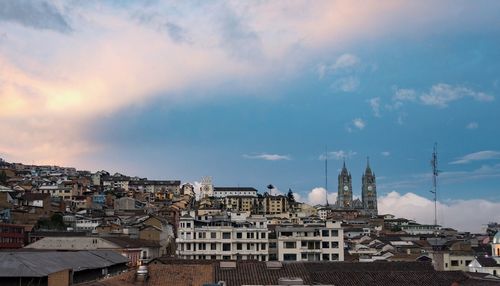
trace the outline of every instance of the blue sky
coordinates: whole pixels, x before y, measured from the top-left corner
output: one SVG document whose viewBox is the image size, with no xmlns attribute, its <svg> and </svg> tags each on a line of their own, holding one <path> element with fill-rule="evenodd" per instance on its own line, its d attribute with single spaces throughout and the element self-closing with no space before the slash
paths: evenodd
<svg viewBox="0 0 500 286">
<path fill-rule="evenodd" d="M 500 34 L 499 3 L 495 1 L 421 1 L 375 1 L 255 2 L 245 3 L 234 1 L 196 2 L 147 1 L 142 3 L 117 1 L 59 2 L 4 1 L 0 3 L 0 99 L 7 103 L 0 107 L 0 157 L 13 161 L 69 165 L 94 171 L 101 169 L 158 179 L 178 179 L 195 183 L 203 176 L 212 176 L 217 186 L 252 186 L 262 191 L 271 183 L 282 191 L 293 190 L 305 201 L 317 203 L 319 199 L 312 190 L 324 186 L 324 163 L 320 158 L 327 146 L 329 153 L 329 191 L 336 192 L 336 178 L 344 158 L 353 176 L 355 194 L 359 194 L 367 155 L 378 178 L 378 194 L 387 202 L 396 195 L 412 194 L 421 199 L 431 199 L 430 159 L 434 142 L 438 143 L 440 176 L 439 200 L 451 208 L 464 201 L 492 202 L 480 221 L 500 220 L 495 211 L 500 201 L 500 149 L 498 127 L 500 120 Z M 397 213 L 401 205 L 393 204 L 383 209 Z"/>
</svg>

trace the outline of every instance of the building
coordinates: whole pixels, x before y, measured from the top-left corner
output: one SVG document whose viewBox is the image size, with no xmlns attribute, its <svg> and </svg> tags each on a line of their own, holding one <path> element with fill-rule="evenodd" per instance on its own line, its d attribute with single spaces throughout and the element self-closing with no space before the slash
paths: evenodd
<svg viewBox="0 0 500 286">
<path fill-rule="evenodd" d="M 347 169 L 344 161 L 342 169 L 338 177 L 338 195 L 336 204 L 333 209 L 340 210 L 359 210 L 364 215 L 374 217 L 378 215 L 376 183 L 376 175 L 372 172 L 368 159 L 367 164 L 364 174 L 362 176 L 362 187 L 361 194 L 362 200 L 357 199 L 353 201 L 352 177 L 351 173 Z"/>
<path fill-rule="evenodd" d="M 363 209 L 366 214 L 373 217 L 378 215 L 377 199 L 376 184 L 376 178 L 374 173 L 372 173 L 369 163 L 367 160 L 367 166 L 365 172 L 362 177 L 362 199 Z"/>
<path fill-rule="evenodd" d="M 252 259 L 262 261 L 268 261 L 268 237 L 267 220 L 263 217 L 249 217 L 246 222 L 236 222 L 224 217 L 215 218 L 207 220 L 196 220 L 188 214 L 180 217 L 180 224 L 178 230 L 178 235 L 176 240 L 177 246 L 177 254 L 180 258 L 187 259 L 235 260 L 247 260 Z"/>
<path fill-rule="evenodd" d="M 0 223 L 0 249 L 8 249 L 21 248 L 24 246 L 25 236 L 25 226 L 12 224 L 8 224 Z"/>
<path fill-rule="evenodd" d="M 276 261 L 214 261 L 167 259 L 157 259 L 147 266 L 150 276 L 147 285 L 170 286 L 183 286 L 194 285 L 217 286 L 226 285 L 230 286 L 253 285 L 362 285 L 370 286 L 375 285 L 393 286 L 408 285 L 428 286 L 426 285 L 480 285 L 484 286 L 497 285 L 498 281 L 476 277 L 462 272 L 440 272 L 433 270 L 430 263 L 420 262 L 376 262 L 372 263 L 302 262 L 281 263 Z M 118 276 L 88 284 L 88 286 L 131 286 L 140 284 L 132 271 Z"/>
<path fill-rule="evenodd" d="M 495 276 L 500 277 L 500 230 L 494 236 L 491 245 L 491 250 L 492 254 L 490 257 L 486 256 L 479 256 L 469 263 L 468 266 L 470 272 L 474 272 L 483 273 Z"/>
<path fill-rule="evenodd" d="M 352 208 L 352 202 L 353 198 L 352 193 L 352 177 L 350 173 L 347 169 L 344 160 L 343 167 L 341 172 L 338 176 L 338 190 L 337 207 L 341 209 L 348 209 Z"/>
<path fill-rule="evenodd" d="M 61 237 L 45 237 L 26 246 L 27 249 L 50 250 L 64 250 L 68 251 L 73 250 L 112 250 L 128 258 L 128 262 L 129 266 L 136 266 L 149 261 L 159 256 L 160 250 L 160 246 L 157 242 L 146 240 L 133 239 L 122 236 L 98 237 L 89 237 L 85 236 L 73 237 L 59 236 Z"/>
<path fill-rule="evenodd" d="M 289 207 L 288 203 L 288 199 L 286 196 L 280 195 L 267 195 L 269 196 L 264 196 L 264 202 L 265 214 L 268 215 L 278 215 L 287 212 Z"/>
<path fill-rule="evenodd" d="M 344 245 L 343 232 L 340 221 L 327 221 L 322 223 L 314 223 L 298 225 L 280 225 L 276 227 L 277 248 L 278 258 L 279 261 L 344 261 Z"/>
<path fill-rule="evenodd" d="M 246 196 L 257 197 L 257 191 L 255 188 L 247 187 L 215 187 L 213 191 L 213 197 L 218 198 L 224 198 L 228 196 Z"/>
<path fill-rule="evenodd" d="M 53 251 L 41 251 L 24 250 L 12 252 L 0 252 L 0 259 L 1 263 L 0 272 L 0 280 L 2 286 L 19 286 L 36 285 L 59 286 L 65 286 L 92 281 L 103 278 L 108 275 L 116 275 L 127 269 L 127 258 L 119 254 L 109 250 L 99 251 L 67 251 L 63 252 Z"/>
</svg>

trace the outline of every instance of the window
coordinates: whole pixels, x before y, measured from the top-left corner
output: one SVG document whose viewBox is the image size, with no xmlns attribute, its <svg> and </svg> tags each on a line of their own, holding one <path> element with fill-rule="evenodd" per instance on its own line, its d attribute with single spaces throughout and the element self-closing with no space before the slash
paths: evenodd
<svg viewBox="0 0 500 286">
<path fill-rule="evenodd" d="M 281 232 L 281 236 L 292 236 L 292 232 Z"/>
<path fill-rule="evenodd" d="M 302 248 L 307 247 L 307 241 L 301 241 L 301 247 L 304 247 Z"/>
<path fill-rule="evenodd" d="M 266 243 L 261 243 L 261 250 L 266 250 Z"/>
<path fill-rule="evenodd" d="M 286 261 L 296 261 L 297 259 L 297 258 L 296 254 L 284 254 L 283 258 L 285 262 Z"/>
<path fill-rule="evenodd" d="M 269 248 L 271 248 L 275 249 L 276 247 L 276 243 L 274 242 L 270 242 L 269 244 Z"/>
<path fill-rule="evenodd" d="M 292 248 L 296 248 L 296 242 L 284 242 L 284 248 L 288 248 L 288 249 Z"/>
<path fill-rule="evenodd" d="M 242 234 L 243 233 L 240 232 L 236 233 L 236 237 L 237 239 L 241 239 L 242 238 Z"/>
<path fill-rule="evenodd" d="M 204 232 L 200 232 L 199 234 L 198 232 L 198 237 L 201 239 L 205 239 L 206 237 L 206 233 Z"/>
<path fill-rule="evenodd" d="M 266 233 L 261 233 L 261 238 L 265 239 L 266 237 Z"/>
<path fill-rule="evenodd" d="M 231 233 L 229 232 L 223 232 L 222 234 L 222 238 L 225 239 L 230 239 L 231 237 Z"/>
<path fill-rule="evenodd" d="M 237 245 L 237 250 L 242 250 L 242 243 L 237 243 L 237 244 L 236 247 Z"/>
<path fill-rule="evenodd" d="M 217 250 L 216 243 L 212 243 L 210 244 L 211 246 L 211 250 Z"/>
<path fill-rule="evenodd" d="M 253 239 L 254 237 L 254 233 L 247 233 L 247 239 Z"/>
<path fill-rule="evenodd" d="M 307 253 L 301 253 L 301 259 L 303 260 L 307 260 L 308 256 L 307 257 Z"/>
<path fill-rule="evenodd" d="M 322 254 L 322 260 L 325 261 L 329 261 L 330 259 L 329 254 Z"/>
<path fill-rule="evenodd" d="M 247 245 L 247 250 L 251 250 L 251 247 L 254 245 L 249 243 Z"/>
<path fill-rule="evenodd" d="M 322 242 L 322 248 L 329 248 L 329 242 Z"/>
<path fill-rule="evenodd" d="M 186 245 L 186 250 L 189 251 L 191 250 L 191 244 L 189 243 L 187 244 Z"/>
<path fill-rule="evenodd" d="M 229 243 L 223 243 L 222 247 L 223 249 L 223 251 L 231 251 L 231 244 Z"/>
<path fill-rule="evenodd" d="M 335 237 L 338 236 L 338 230 L 331 230 L 331 236 Z"/>
<path fill-rule="evenodd" d="M 339 258 L 338 254 L 332 254 L 331 257 L 332 255 L 331 259 L 332 258 L 331 260 L 334 261 L 338 261 L 339 259 Z"/>
<path fill-rule="evenodd" d="M 459 264 L 458 260 L 451 260 L 451 266 L 459 266 Z"/>
<path fill-rule="evenodd" d="M 189 228 L 191 227 L 191 223 L 186 223 L 186 227 Z"/>
<path fill-rule="evenodd" d="M 324 237 L 328 237 L 329 235 L 329 230 L 322 230 L 322 236 Z"/>
<path fill-rule="evenodd" d="M 198 246 L 198 250 L 206 250 L 206 244 L 204 243 L 199 243 Z"/>
<path fill-rule="evenodd" d="M 331 248 L 338 248 L 339 247 L 339 243 L 337 242 L 331 242 Z"/>
<path fill-rule="evenodd" d="M 211 238 L 214 239 L 216 238 L 216 232 L 211 232 Z"/>
<path fill-rule="evenodd" d="M 230 256 L 222 256 L 222 259 L 225 260 L 230 260 Z"/>
</svg>

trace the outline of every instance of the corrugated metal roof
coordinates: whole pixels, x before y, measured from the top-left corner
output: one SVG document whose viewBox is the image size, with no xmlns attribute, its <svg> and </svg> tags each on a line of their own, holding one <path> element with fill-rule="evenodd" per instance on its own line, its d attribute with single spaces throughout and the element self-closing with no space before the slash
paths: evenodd
<svg viewBox="0 0 500 286">
<path fill-rule="evenodd" d="M 91 251 L 59 252 L 55 251 L 45 252 L 0 252 L 0 277 L 43 277 L 49 274 L 66 269 L 71 269 L 76 272 L 88 269 L 103 268 L 113 265 L 128 262 L 127 258 L 115 252 L 107 250 L 101 251 Z"/>
</svg>

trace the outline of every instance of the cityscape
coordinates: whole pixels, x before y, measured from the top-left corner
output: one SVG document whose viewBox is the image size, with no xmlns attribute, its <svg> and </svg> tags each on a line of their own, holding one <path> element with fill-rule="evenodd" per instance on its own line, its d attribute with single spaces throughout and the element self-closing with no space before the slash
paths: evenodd
<svg viewBox="0 0 500 286">
<path fill-rule="evenodd" d="M 468 1 L 350 0 L 178 1 L 164 0 L 124 1 L 0 0 L 0 285 L 93 286 L 386 285 L 500 285 L 500 99 L 500 2 L 491 0 Z"/>
</svg>

